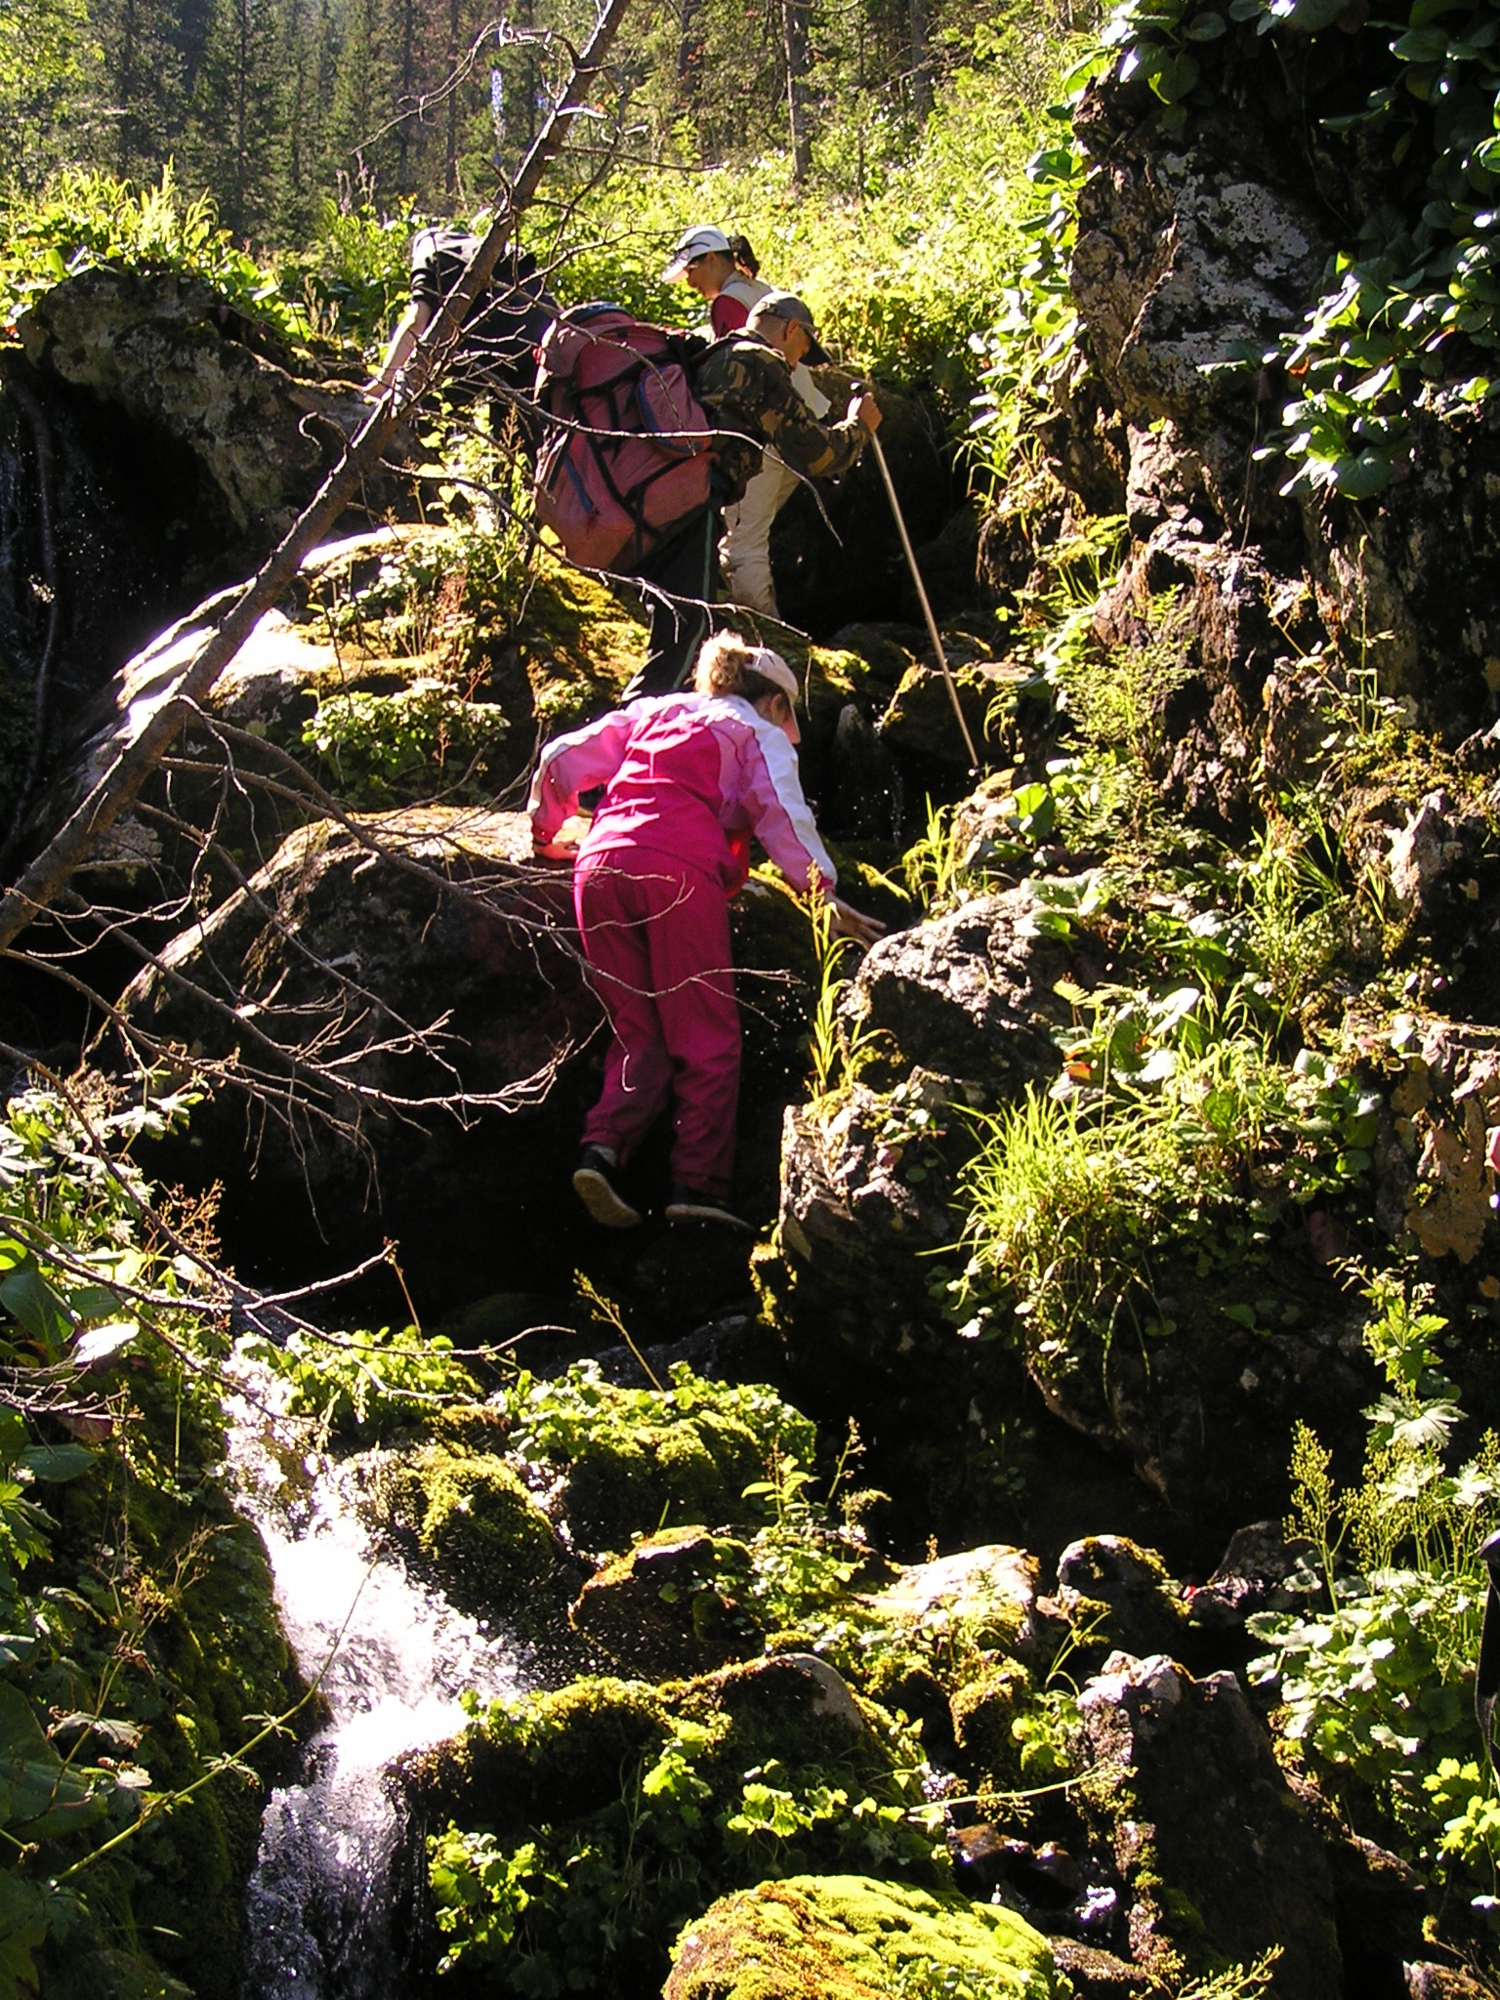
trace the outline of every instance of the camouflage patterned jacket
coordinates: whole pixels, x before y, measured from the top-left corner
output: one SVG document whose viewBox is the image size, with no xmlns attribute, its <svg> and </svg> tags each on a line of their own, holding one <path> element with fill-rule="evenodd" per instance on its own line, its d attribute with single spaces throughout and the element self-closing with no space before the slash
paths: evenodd
<svg viewBox="0 0 1500 2000">
<path fill-rule="evenodd" d="M 738 500 L 762 465 L 761 445 L 769 446 L 792 470 L 810 477 L 833 478 L 848 470 L 857 461 L 868 434 L 859 420 L 825 424 L 815 420 L 793 386 L 790 371 L 781 353 L 753 335 L 740 333 L 713 344 L 693 370 L 692 386 L 716 433 L 715 449 L 728 500 Z"/>
</svg>

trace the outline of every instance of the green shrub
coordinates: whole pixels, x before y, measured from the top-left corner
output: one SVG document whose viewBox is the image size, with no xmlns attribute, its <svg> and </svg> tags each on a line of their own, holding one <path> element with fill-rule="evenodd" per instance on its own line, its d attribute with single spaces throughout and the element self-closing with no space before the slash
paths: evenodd
<svg viewBox="0 0 1500 2000">
<path fill-rule="evenodd" d="M 808 1869 L 849 1869 L 939 1880 L 941 1845 L 927 1829 L 935 1816 L 923 1806 L 915 1748 L 873 1710 L 870 1727 L 838 1721 L 820 1707 L 820 1687 L 798 1669 L 756 1666 L 658 1688 L 615 1681 L 580 1681 L 559 1693 L 490 1705 L 462 1745 L 437 1757 L 431 1780 L 460 1816 L 428 1841 L 429 1868 L 447 1972 L 462 1971 L 466 1991 L 543 1997 L 584 1990 L 615 1996 L 655 1989 L 667 1972 L 667 1945 L 683 1925 L 724 1891 Z"/>
<path fill-rule="evenodd" d="M 1371 1425 L 1363 1477 L 1353 1489 L 1340 1489 L 1331 1477 L 1329 1457 L 1306 1426 L 1298 1426 L 1292 1455 L 1293 1507 L 1287 1529 L 1312 1543 L 1323 1591 L 1321 1607 L 1304 1613 L 1258 1613 L 1249 1627 L 1271 1650 L 1251 1666 L 1251 1675 L 1280 1692 L 1276 1726 L 1341 1801 L 1352 1823 L 1398 1845 L 1426 1868 L 1491 1885 L 1500 1853 L 1500 1814 L 1493 1809 L 1494 1777 L 1475 1768 L 1471 1679 L 1487 1585 L 1478 1547 L 1500 1521 L 1500 1440 L 1488 1434 L 1475 1457 L 1448 1471 L 1448 1445 L 1462 1414 L 1441 1371 L 1435 1342 L 1447 1321 L 1431 1309 L 1431 1292 L 1393 1271 L 1371 1278 L 1364 1293 L 1372 1310 L 1364 1341 L 1386 1376 L 1386 1391 L 1366 1413 Z"/>
<path fill-rule="evenodd" d="M 61 173 L 35 202 L 13 209 L 0 259 L 0 327 L 10 327 L 31 296 L 80 271 L 107 262 L 147 271 L 171 271 L 197 278 L 249 319 L 261 321 L 288 342 L 306 341 L 311 330 L 304 312 L 281 295 L 276 276 L 235 245 L 207 195 L 186 199 L 167 163 L 156 185 L 139 188 L 112 175 L 69 169 Z"/>
</svg>

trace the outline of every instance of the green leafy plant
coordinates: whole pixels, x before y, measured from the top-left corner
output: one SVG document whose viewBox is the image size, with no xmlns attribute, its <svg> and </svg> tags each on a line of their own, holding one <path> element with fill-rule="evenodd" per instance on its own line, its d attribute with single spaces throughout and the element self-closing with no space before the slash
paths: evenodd
<svg viewBox="0 0 1500 2000">
<path fill-rule="evenodd" d="M 1445 1468 L 1446 1449 L 1461 1415 L 1434 1345 L 1447 1322 L 1432 1309 L 1430 1293 L 1398 1271 L 1375 1274 L 1363 1287 L 1371 1311 L 1364 1342 L 1386 1377 L 1386 1391 L 1365 1413 L 1371 1427 L 1362 1481 L 1346 1491 L 1331 1478 L 1329 1457 L 1306 1426 L 1298 1426 L 1292 1456 L 1293 1510 L 1287 1528 L 1310 1542 L 1322 1572 L 1325 1604 L 1314 1612 L 1257 1614 L 1250 1629 L 1272 1648 L 1250 1671 L 1280 1691 L 1279 1728 L 1344 1800 L 1352 1816 L 1404 1841 L 1429 1869 L 1476 1868 L 1491 1879 L 1500 1851 L 1491 1841 L 1500 1817 L 1488 1809 L 1489 1781 L 1479 1784 L 1470 1753 L 1474 1728 L 1468 1686 L 1486 1588 L 1478 1547 L 1500 1519 L 1500 1441 L 1487 1435 L 1477 1455 L 1453 1472 Z"/>
<path fill-rule="evenodd" d="M 497 704 L 466 701 L 435 680 L 419 679 L 406 689 L 389 695 L 361 692 L 324 694 L 303 729 L 303 742 L 327 762 L 343 795 L 372 803 L 472 786 L 485 768 L 483 760 L 503 743 L 509 724 Z"/>
<path fill-rule="evenodd" d="M 339 1437 L 368 1443 L 412 1424 L 451 1404 L 482 1400 L 478 1384 L 446 1336 L 425 1334 L 417 1326 L 333 1335 L 292 1333 L 281 1344 L 254 1338 L 243 1343 L 245 1352 L 291 1384 L 287 1414 L 314 1418 L 319 1438 Z"/>
<path fill-rule="evenodd" d="M 146 270 L 172 270 L 196 277 L 234 308 L 289 341 L 305 341 L 311 332 L 304 312 L 281 295 L 276 275 L 235 245 L 207 195 L 188 198 L 179 186 L 169 161 L 154 186 L 138 187 L 106 173 L 65 170 L 36 202 L 12 212 L 0 264 L 0 325 L 11 326 L 30 298 L 67 277 L 105 263 Z"/>
</svg>

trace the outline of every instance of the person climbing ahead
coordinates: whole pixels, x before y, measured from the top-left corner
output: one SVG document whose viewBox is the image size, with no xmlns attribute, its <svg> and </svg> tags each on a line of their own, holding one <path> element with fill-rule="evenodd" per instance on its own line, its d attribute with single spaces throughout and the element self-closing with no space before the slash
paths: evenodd
<svg viewBox="0 0 1500 2000">
<path fill-rule="evenodd" d="M 746 1227 L 730 1206 L 741 1039 L 735 999 L 727 905 L 748 874 L 750 837 L 754 835 L 795 889 L 828 898 L 836 930 L 868 945 L 885 929 L 834 895 L 836 875 L 804 800 L 797 767 L 796 676 L 780 655 L 722 632 L 702 646 L 694 689 L 618 709 L 545 747 L 529 796 L 534 846 L 546 858 L 570 858 L 574 850 L 555 843 L 581 792 L 603 784 L 605 793 L 576 852 L 574 902 L 585 955 L 613 1028 L 602 1095 L 586 1121 L 573 1185 L 595 1220 L 612 1229 L 637 1225 L 641 1214 L 617 1191 L 616 1178 L 661 1112 L 673 1106 L 669 1221 L 702 1220 Z"/>
<path fill-rule="evenodd" d="M 759 263 L 746 237 L 731 237 L 714 226 L 698 225 L 683 234 L 661 276 L 666 283 L 682 279 L 708 303 L 713 337 L 722 338 L 744 326 L 751 308 L 774 288 L 758 277 Z"/>
<path fill-rule="evenodd" d="M 730 601 L 778 619 L 768 540 L 776 515 L 800 484 L 794 472 L 775 458 L 764 454 L 760 468 L 748 481 L 743 497 L 725 506 L 718 558 Z M 773 288 L 758 277 L 758 259 L 744 236 L 729 237 L 713 227 L 701 226 L 684 234 L 662 276 L 668 281 L 681 277 L 710 304 L 710 321 L 715 338 L 725 338 L 743 328 L 755 307 L 771 294 Z M 824 419 L 832 405 L 815 383 L 803 357 L 791 366 L 791 379 L 797 394 L 817 421 Z M 810 357 L 819 362 L 828 358 L 814 340 Z"/>
<path fill-rule="evenodd" d="M 501 254 L 488 285 L 479 292 L 464 321 L 457 352 L 476 370 L 481 384 L 529 394 L 535 376 L 534 347 L 559 310 L 532 256 L 512 246 Z M 412 244 L 410 303 L 392 333 L 382 364 L 367 393 L 377 396 L 394 386 L 423 333 L 461 280 L 482 239 L 454 228 L 430 227 L 419 231 Z"/>
<path fill-rule="evenodd" d="M 711 346 L 692 370 L 692 387 L 714 430 L 715 496 L 680 525 L 668 540 L 637 573 L 668 595 L 649 597 L 648 660 L 622 694 L 622 702 L 668 693 L 682 684 L 707 625 L 712 591 L 713 525 L 719 506 L 739 501 L 761 466 L 763 446 L 798 476 L 833 479 L 851 468 L 880 421 L 879 407 L 868 392 L 854 395 L 843 420 L 830 425 L 817 422 L 799 399 L 791 379 L 791 367 L 817 349 L 814 323 L 808 307 L 792 294 L 772 292 L 756 303 L 742 332 Z"/>
</svg>

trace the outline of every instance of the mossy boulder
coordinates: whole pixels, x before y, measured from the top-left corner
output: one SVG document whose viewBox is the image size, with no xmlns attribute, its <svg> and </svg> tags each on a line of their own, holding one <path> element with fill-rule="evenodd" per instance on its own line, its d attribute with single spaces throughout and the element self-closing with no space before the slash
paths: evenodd
<svg viewBox="0 0 1500 2000">
<path fill-rule="evenodd" d="M 826 1662 L 808 1655 L 783 1655 L 660 1686 L 601 1677 L 492 1707 L 484 1721 L 451 1743 L 412 1760 L 407 1773 L 417 1830 L 430 1834 L 430 1877 L 449 1964 L 469 1977 L 464 1991 L 510 1994 L 593 1989 L 613 2000 L 636 2000 L 667 1977 L 669 1944 L 687 1922 L 721 1895 L 789 1872 L 861 1869 L 944 1889 L 948 1871 L 941 1846 L 911 1816 L 921 1799 L 916 1745 L 879 1708 L 860 1701 Z M 489 1920 L 519 1892 L 526 1896 L 524 1927 Z"/>
<path fill-rule="evenodd" d="M 1068 1989 L 1054 1975 L 1051 1949 L 1046 1939 L 1009 1910 L 857 1876 L 797 1876 L 724 1898 L 691 1924 L 677 1942 L 663 2000 L 880 2000 L 900 1977 L 904 1994 L 936 1995 L 949 1990 L 954 1979 L 982 1980 L 985 1992 L 1012 2000 L 1049 2000 Z"/>
<path fill-rule="evenodd" d="M 493 1454 L 452 1443 L 432 1443 L 406 1456 L 385 1460 L 376 1472 L 372 1492 L 378 1518 L 428 1567 L 456 1607 L 471 1614 L 515 1619 L 529 1627 L 560 1619 L 576 1566 L 567 1561 L 552 1526 L 509 1463 Z"/>
<path fill-rule="evenodd" d="M 1189 1607 L 1159 1554 L 1121 1535 L 1086 1536 L 1066 1547 L 1059 1558 L 1057 1591 L 1049 1606 L 1068 1620 L 1076 1643 L 1091 1647 L 1096 1664 L 1115 1648 L 1141 1656 L 1159 1652 L 1174 1654 L 1181 1648 L 1190 1619 Z"/>
<path fill-rule="evenodd" d="M 963 1766 L 976 1781 L 986 1780 L 1004 1790 L 1022 1784 L 1020 1747 L 1012 1730 L 1031 1691 L 1031 1676 L 1016 1660 L 1005 1660 L 984 1670 L 977 1678 L 962 1685 L 951 1699 L 956 1747 Z"/>
<path fill-rule="evenodd" d="M 764 1384 L 718 1384 L 697 1376 L 683 1363 L 673 1367 L 668 1388 L 630 1389 L 605 1381 L 595 1364 L 584 1362 L 549 1382 L 522 1376 L 510 1399 L 516 1421 L 512 1450 L 567 1471 L 559 1502 L 575 1544 L 593 1550 L 622 1550 L 636 1537 L 667 1527 L 757 1523 L 766 1516 L 766 1496 L 745 1497 L 747 1487 L 764 1483 L 774 1451 L 809 1465 L 816 1449 L 816 1428 Z"/>
<path fill-rule="evenodd" d="M 750 1571 L 749 1552 L 743 1543 L 693 1527 L 647 1536 L 586 1581 L 569 1616 L 574 1627 L 626 1669 L 655 1677 L 690 1674 L 760 1653 L 764 1644 L 761 1628 L 746 1603 Z"/>
</svg>

